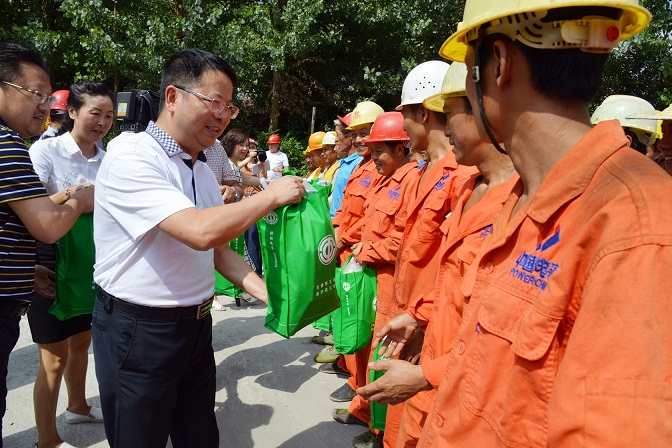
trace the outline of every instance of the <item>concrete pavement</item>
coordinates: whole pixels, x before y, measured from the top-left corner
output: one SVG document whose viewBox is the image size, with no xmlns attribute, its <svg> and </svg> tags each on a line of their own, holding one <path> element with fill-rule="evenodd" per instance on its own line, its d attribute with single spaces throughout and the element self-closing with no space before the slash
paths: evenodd
<svg viewBox="0 0 672 448">
<path fill-rule="evenodd" d="M 343 377 L 320 373 L 312 357 L 324 347 L 310 343 L 310 338 L 319 332 L 311 327 L 305 328 L 288 340 L 264 328 L 266 308 L 259 302 L 248 306 L 244 301 L 239 309 L 232 301 L 224 301 L 227 311 L 213 311 L 213 344 L 217 366 L 216 412 L 220 434 L 220 447 L 243 448 L 253 447 L 266 448 L 351 447 L 353 437 L 366 431 L 366 427 L 355 425 L 346 426 L 331 420 L 331 409 L 338 407 L 347 407 L 348 403 L 335 403 L 330 401 L 328 395 L 346 382 Z M 32 390 L 38 364 L 37 348 L 32 342 L 27 320 L 24 316 L 21 323 L 21 336 L 9 362 L 7 411 L 3 422 L 4 446 L 8 448 L 30 448 L 37 439 L 37 432 L 34 421 Z M 65 421 L 64 413 L 67 403 L 65 384 L 62 384 L 57 413 L 57 425 L 62 439 L 77 447 L 108 447 L 102 424 L 68 425 Z M 98 388 L 95 376 L 92 353 L 90 349 L 87 383 L 87 397 L 95 404 L 99 404 Z"/>
</svg>

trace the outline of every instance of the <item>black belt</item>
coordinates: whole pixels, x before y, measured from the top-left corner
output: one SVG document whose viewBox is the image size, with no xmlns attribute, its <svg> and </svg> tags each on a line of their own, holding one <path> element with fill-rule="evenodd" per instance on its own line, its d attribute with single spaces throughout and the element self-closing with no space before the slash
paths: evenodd
<svg viewBox="0 0 672 448">
<path fill-rule="evenodd" d="M 12 318 L 19 317 L 25 315 L 28 311 L 30 306 L 30 302 L 19 301 L 5 300 L 0 300 L 0 316 Z"/>
<path fill-rule="evenodd" d="M 97 296 L 98 300 L 105 304 L 106 311 L 115 310 L 127 314 L 146 319 L 172 321 L 180 319 L 201 319 L 210 314 L 212 304 L 214 295 L 201 304 L 187 307 L 181 307 L 165 308 L 144 306 L 135 304 L 125 301 L 113 296 L 99 288 Z"/>
</svg>

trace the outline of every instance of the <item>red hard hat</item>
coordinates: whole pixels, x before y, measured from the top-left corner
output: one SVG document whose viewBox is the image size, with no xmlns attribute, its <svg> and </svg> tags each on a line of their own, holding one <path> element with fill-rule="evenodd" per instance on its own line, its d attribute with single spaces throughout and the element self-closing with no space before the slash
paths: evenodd
<svg viewBox="0 0 672 448">
<path fill-rule="evenodd" d="M 342 117 L 341 116 L 337 116 L 338 119 L 346 125 L 346 127 L 348 127 L 350 126 L 351 118 L 351 114 L 353 113 L 349 113 Z"/>
<path fill-rule="evenodd" d="M 271 134 L 268 139 L 267 143 L 270 144 L 280 144 L 281 142 L 281 140 L 278 134 Z"/>
<path fill-rule="evenodd" d="M 59 91 L 53 92 L 52 96 L 56 98 L 56 102 L 54 104 L 51 108 L 51 110 L 61 110 L 66 111 L 67 100 L 69 95 L 69 90 L 57 90 Z"/>
<path fill-rule="evenodd" d="M 404 120 L 403 115 L 399 112 L 384 112 L 376 117 L 370 132 L 368 143 L 391 141 L 409 141 L 410 139 L 404 128 Z"/>
</svg>

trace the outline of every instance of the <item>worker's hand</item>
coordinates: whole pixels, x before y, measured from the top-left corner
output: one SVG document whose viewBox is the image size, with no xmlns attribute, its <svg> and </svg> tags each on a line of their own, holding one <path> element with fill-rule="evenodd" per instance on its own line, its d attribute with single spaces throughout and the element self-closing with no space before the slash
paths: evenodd
<svg viewBox="0 0 672 448">
<path fill-rule="evenodd" d="M 390 358 L 399 354 L 404 346 L 411 338 L 417 329 L 424 325 L 425 323 L 414 318 L 406 312 L 399 315 L 389 320 L 375 336 L 372 342 L 372 347 L 377 347 L 384 338 L 383 345 L 378 353 L 379 356 Z"/>
<path fill-rule="evenodd" d="M 357 389 L 356 393 L 366 399 L 384 405 L 390 404 L 393 405 L 398 404 L 410 398 L 422 390 L 430 390 L 432 387 L 425 377 L 421 367 L 418 365 L 413 365 L 405 361 L 397 360 L 379 360 L 369 364 L 370 369 L 376 371 L 385 371 L 384 375 L 375 381 L 363 387 Z"/>
</svg>

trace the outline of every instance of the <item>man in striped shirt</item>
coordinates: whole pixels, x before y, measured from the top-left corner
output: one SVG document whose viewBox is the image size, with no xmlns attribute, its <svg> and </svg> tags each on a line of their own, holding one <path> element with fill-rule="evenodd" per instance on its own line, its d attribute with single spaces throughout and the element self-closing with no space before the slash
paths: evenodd
<svg viewBox="0 0 672 448">
<path fill-rule="evenodd" d="M 27 310 L 32 296 L 35 272 L 35 238 L 52 244 L 69 230 L 81 213 L 93 211 L 93 187 L 85 188 L 67 195 L 65 203 L 57 205 L 48 197 L 45 189 L 34 171 L 23 138 L 38 136 L 55 98 L 51 95 L 51 87 L 42 58 L 35 52 L 12 43 L 0 43 L 0 378 L 0 419 L 5 415 L 7 390 L 6 383 L 8 358 L 18 339 L 20 318 Z"/>
</svg>

